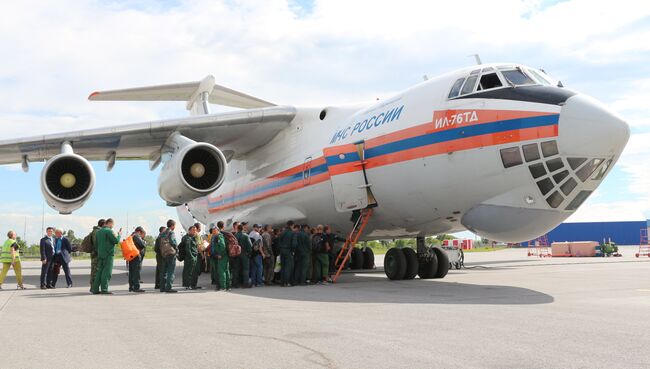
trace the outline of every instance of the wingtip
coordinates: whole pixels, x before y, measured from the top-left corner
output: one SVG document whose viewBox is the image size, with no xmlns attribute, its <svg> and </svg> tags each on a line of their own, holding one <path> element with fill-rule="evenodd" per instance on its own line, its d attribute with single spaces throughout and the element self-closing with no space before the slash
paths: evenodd
<svg viewBox="0 0 650 369">
<path fill-rule="evenodd" d="M 88 97 L 88 100 L 93 100 L 93 98 L 97 95 L 99 95 L 99 92 L 98 91 L 94 91 L 96 92 L 92 92 Z"/>
</svg>

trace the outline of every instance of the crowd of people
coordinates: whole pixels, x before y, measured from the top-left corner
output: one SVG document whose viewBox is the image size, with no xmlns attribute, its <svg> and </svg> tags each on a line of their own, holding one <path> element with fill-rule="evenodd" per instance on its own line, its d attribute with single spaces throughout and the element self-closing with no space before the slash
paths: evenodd
<svg viewBox="0 0 650 369">
<path fill-rule="evenodd" d="M 198 284 L 200 273 L 209 273 L 212 287 L 218 291 L 229 291 L 233 288 L 247 288 L 277 285 L 286 287 L 330 283 L 335 260 L 334 242 L 344 241 L 332 233 L 329 226 L 298 225 L 291 220 L 282 228 L 256 224 L 249 228 L 248 222 L 234 222 L 230 230 L 226 230 L 224 222 L 220 221 L 204 235 L 200 222 L 191 226 L 178 243 L 176 236 L 176 221 L 168 220 L 165 226 L 159 228 L 154 247 L 156 258 L 155 289 L 165 293 L 178 292 L 173 286 L 177 261 L 183 262 L 182 287 L 189 290 L 202 289 Z M 116 245 L 122 240 L 122 228 L 115 233 L 113 219 L 101 219 L 81 244 L 81 250 L 91 255 L 90 290 L 91 294 L 112 294 L 109 290 Z M 55 289 L 60 271 L 64 271 L 67 288 L 72 287 L 73 283 L 69 265 L 72 259 L 72 246 L 61 230 L 48 227 L 40 243 L 41 264 L 40 289 Z M 10 231 L 0 253 L 0 261 L 3 265 L 0 277 L 0 290 L 8 270 L 13 267 L 19 289 L 24 289 L 21 271 L 20 255 L 15 232 Z M 145 230 L 138 225 L 131 235 L 134 244 L 141 254 L 128 262 L 128 277 L 129 291 L 135 293 L 146 292 L 141 287 L 141 270 L 146 251 Z"/>
</svg>

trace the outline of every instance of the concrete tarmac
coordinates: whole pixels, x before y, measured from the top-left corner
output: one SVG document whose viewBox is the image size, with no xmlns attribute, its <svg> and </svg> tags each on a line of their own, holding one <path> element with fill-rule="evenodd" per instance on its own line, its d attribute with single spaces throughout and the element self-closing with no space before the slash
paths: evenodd
<svg viewBox="0 0 650 369">
<path fill-rule="evenodd" d="M 268 287 L 218 292 L 209 289 L 209 276 L 201 275 L 203 290 L 164 294 L 153 291 L 154 260 L 146 260 L 143 268 L 146 294 L 129 294 L 124 263 L 117 260 L 111 287 L 115 295 L 90 295 L 88 291 L 89 261 L 72 261 L 74 288 L 38 289 L 39 262 L 23 262 L 28 291 L 16 291 L 12 270 L 0 293 L 0 368 L 591 368 L 649 368 L 650 258 L 633 258 L 634 248 L 625 248 L 623 258 L 527 258 L 524 248 L 466 255 L 468 269 L 452 270 L 444 280 L 388 281 L 380 268 L 371 273 L 345 274 L 337 285 L 286 288 Z M 180 284 L 182 269 L 180 262 L 176 270 L 176 285 Z M 66 284 L 62 274 L 58 284 Z"/>
</svg>

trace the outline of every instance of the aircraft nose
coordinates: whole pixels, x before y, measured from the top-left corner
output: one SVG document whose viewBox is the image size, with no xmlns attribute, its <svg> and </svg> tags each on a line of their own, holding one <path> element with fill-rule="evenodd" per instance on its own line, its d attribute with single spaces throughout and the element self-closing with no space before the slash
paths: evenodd
<svg viewBox="0 0 650 369">
<path fill-rule="evenodd" d="M 610 157 L 619 155 L 628 141 L 630 134 L 629 126 L 623 119 L 596 100 L 585 95 L 578 94 L 569 98 L 563 106 L 560 114 L 558 143 L 564 155 L 583 157 Z"/>
</svg>

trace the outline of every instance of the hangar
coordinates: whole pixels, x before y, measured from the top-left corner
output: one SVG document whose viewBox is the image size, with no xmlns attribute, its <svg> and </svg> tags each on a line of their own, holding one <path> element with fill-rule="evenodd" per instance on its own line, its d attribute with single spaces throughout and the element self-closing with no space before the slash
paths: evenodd
<svg viewBox="0 0 650 369">
<path fill-rule="evenodd" d="M 597 222 L 563 223 L 548 233 L 548 242 L 579 241 L 595 241 L 602 242 L 603 239 L 610 239 L 614 242 L 620 245 L 638 245 L 640 241 L 640 237 L 641 229 L 646 229 L 650 227 L 650 219 L 643 221 L 631 221 Z M 526 243 L 521 245 L 528 245 Z"/>
</svg>

